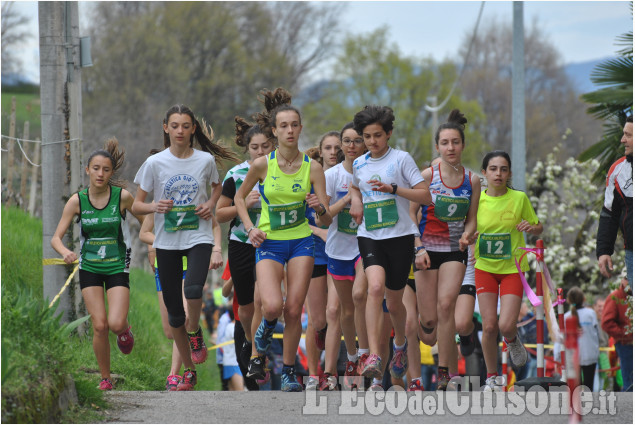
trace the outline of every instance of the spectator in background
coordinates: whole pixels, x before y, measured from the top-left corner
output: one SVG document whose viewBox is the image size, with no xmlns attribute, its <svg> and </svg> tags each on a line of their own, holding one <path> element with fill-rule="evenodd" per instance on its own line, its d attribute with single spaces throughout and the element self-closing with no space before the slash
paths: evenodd
<svg viewBox="0 0 635 425">
<path fill-rule="evenodd" d="M 597 392 L 604 388 L 604 383 L 607 376 L 606 372 L 599 372 L 601 370 L 610 368 L 610 362 L 606 351 L 602 351 L 602 347 L 608 347 L 609 343 L 609 336 L 601 327 L 599 330 L 599 342 L 600 350 L 598 361 L 598 367 L 596 371 L 596 376 L 594 392 Z M 596 316 L 599 323 L 601 322 L 606 296 L 602 295 L 598 295 L 593 305 L 593 310 L 596 312 Z"/>
<path fill-rule="evenodd" d="M 607 176 L 604 202 L 600 217 L 597 238 L 596 253 L 601 274 L 607 278 L 611 277 L 613 266 L 611 257 L 613 253 L 619 227 L 624 237 L 625 259 L 628 283 L 632 287 L 632 271 L 633 259 L 632 242 L 633 230 L 632 225 L 633 221 L 632 214 L 632 178 L 633 174 L 632 165 L 633 124 L 631 115 L 626 120 L 621 141 L 625 148 L 625 156 L 616 161 L 610 168 Z"/>
<path fill-rule="evenodd" d="M 517 325 L 518 329 L 518 333 L 525 344 L 536 344 L 537 338 L 537 324 L 535 315 L 526 302 L 522 302 L 520 308 Z M 535 354 L 529 351 L 528 362 L 523 366 L 518 368 L 514 367 L 515 372 L 518 380 L 537 376 L 537 359 Z M 549 332 L 545 332 L 544 335 L 547 336 Z"/>
<path fill-rule="evenodd" d="M 596 315 L 594 310 L 584 306 L 585 296 L 580 288 L 574 286 L 567 292 L 567 300 L 570 305 L 571 310 L 565 314 L 565 322 L 572 314 L 578 317 L 578 330 L 582 332 L 578 334 L 579 360 L 582 376 L 580 382 L 591 390 L 593 389 L 594 377 L 599 354 L 599 326 Z"/>
<path fill-rule="evenodd" d="M 217 330 L 217 341 L 220 342 L 224 335 L 228 324 L 231 322 L 231 318 L 229 314 L 229 309 L 222 307 L 221 309 L 222 315 L 221 313 L 218 323 Z M 216 360 L 218 368 L 219 368 L 222 385 L 222 391 L 229 391 L 229 380 L 224 378 L 223 350 L 220 348 L 216 348 Z"/>
<path fill-rule="evenodd" d="M 217 306 L 214 300 L 212 292 L 205 290 L 203 311 L 205 320 L 209 334 L 212 335 L 214 331 L 214 314 L 217 309 Z"/>
<path fill-rule="evenodd" d="M 633 343 L 632 324 L 632 320 L 625 314 L 630 305 L 627 301 L 627 295 L 632 297 L 632 290 L 626 277 L 622 279 L 619 288 L 609 294 L 605 302 L 601 323 L 603 329 L 607 334 L 615 339 L 615 347 L 620 360 L 623 382 L 622 391 L 632 392 Z"/>
<path fill-rule="evenodd" d="M 222 379 L 227 381 L 229 391 L 243 391 L 244 387 L 242 374 L 238 364 L 235 347 L 233 343 L 220 347 L 223 352 L 223 372 Z M 219 337 L 221 343 L 224 342 L 233 341 L 234 337 L 235 323 L 235 318 L 232 308 L 227 311 L 230 321 L 225 328 L 225 331 L 223 335 Z"/>
</svg>

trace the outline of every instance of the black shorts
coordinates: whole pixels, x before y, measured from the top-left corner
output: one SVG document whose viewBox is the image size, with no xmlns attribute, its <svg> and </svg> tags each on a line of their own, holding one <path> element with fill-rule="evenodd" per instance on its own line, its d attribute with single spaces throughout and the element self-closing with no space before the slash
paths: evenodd
<svg viewBox="0 0 635 425">
<path fill-rule="evenodd" d="M 375 240 L 364 237 L 357 237 L 360 253 L 363 263 L 365 269 L 370 266 L 377 265 L 384 268 L 386 278 L 385 285 L 387 289 L 394 290 L 400 290 L 404 288 L 407 283 L 412 259 L 414 242 L 414 235 L 407 235 L 398 237 L 380 240 Z"/>
<path fill-rule="evenodd" d="M 466 250 L 464 251 L 440 252 L 431 251 L 427 251 L 430 258 L 430 262 L 431 264 L 429 270 L 438 270 L 443 263 L 450 262 L 459 262 L 467 266 L 468 256 L 468 251 Z"/>
<path fill-rule="evenodd" d="M 407 280 L 407 284 L 416 294 L 416 287 L 415 280 L 413 279 L 409 279 Z"/>
<path fill-rule="evenodd" d="M 465 294 L 470 295 L 476 298 L 476 286 L 474 285 L 462 285 L 460 289 L 459 295 L 461 295 Z"/>
<path fill-rule="evenodd" d="M 129 273 L 122 272 L 110 275 L 99 274 L 80 269 L 79 272 L 80 289 L 96 286 L 101 287 L 105 287 L 106 292 L 113 287 L 122 286 L 129 289 Z"/>
<path fill-rule="evenodd" d="M 256 248 L 248 243 L 244 243 L 233 240 L 229 240 L 228 247 L 228 260 L 231 274 L 234 285 L 234 291 L 239 305 L 243 306 L 248 305 L 254 302 L 254 294 L 256 277 L 255 268 L 255 258 Z"/>
<path fill-rule="evenodd" d="M 317 278 L 319 277 L 326 276 L 327 272 L 327 264 L 314 264 L 313 270 L 311 278 Z"/>
</svg>

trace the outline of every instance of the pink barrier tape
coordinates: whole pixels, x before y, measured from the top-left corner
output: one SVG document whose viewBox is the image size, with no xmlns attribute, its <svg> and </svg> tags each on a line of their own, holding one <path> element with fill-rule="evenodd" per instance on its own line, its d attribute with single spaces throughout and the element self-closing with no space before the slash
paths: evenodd
<svg viewBox="0 0 635 425">
<path fill-rule="evenodd" d="M 542 304 L 542 302 L 536 295 L 529 285 L 525 278 L 524 274 L 521 269 L 518 259 L 515 258 L 515 263 L 525 292 L 529 300 L 534 307 L 536 307 Z M 527 254 L 527 251 L 521 256 L 520 261 Z"/>
</svg>

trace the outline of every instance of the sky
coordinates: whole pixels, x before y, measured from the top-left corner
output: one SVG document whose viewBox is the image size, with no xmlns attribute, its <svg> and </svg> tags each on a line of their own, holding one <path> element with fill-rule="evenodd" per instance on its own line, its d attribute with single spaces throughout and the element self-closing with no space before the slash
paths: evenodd
<svg viewBox="0 0 635 425">
<path fill-rule="evenodd" d="M 410 56 L 431 58 L 437 61 L 455 58 L 466 34 L 473 31 L 482 1 L 447 1 L 348 1 L 341 19 L 342 28 L 348 33 L 357 34 L 367 33 L 382 26 L 389 27 L 390 40 L 398 45 L 401 52 Z M 527 29 L 535 19 L 543 31 L 552 41 L 561 54 L 564 64 L 577 63 L 614 56 L 617 49 L 614 43 L 617 36 L 634 29 L 629 1 L 525 1 L 524 6 L 524 22 Z M 34 35 L 26 45 L 22 46 L 25 75 L 28 80 L 38 83 L 39 79 L 37 2 L 27 1 L 17 1 L 14 8 L 30 18 L 29 31 Z M 496 18 L 499 22 L 511 22 L 513 6 L 511 1 L 487 1 L 484 6 L 481 27 Z M 86 18 L 90 2 L 79 1 L 80 31 L 87 26 Z"/>
</svg>

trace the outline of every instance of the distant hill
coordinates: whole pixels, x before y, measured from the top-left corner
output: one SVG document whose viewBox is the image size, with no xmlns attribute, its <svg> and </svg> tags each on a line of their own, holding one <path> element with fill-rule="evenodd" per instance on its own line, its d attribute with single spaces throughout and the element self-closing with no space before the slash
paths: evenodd
<svg viewBox="0 0 635 425">
<path fill-rule="evenodd" d="M 590 76 L 595 66 L 604 61 L 612 57 L 607 57 L 605 58 L 565 65 L 565 71 L 575 84 L 576 91 L 581 94 L 596 90 L 600 88 L 592 83 L 590 79 Z"/>
</svg>

